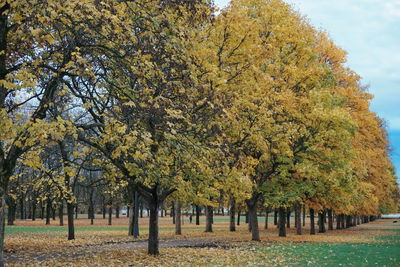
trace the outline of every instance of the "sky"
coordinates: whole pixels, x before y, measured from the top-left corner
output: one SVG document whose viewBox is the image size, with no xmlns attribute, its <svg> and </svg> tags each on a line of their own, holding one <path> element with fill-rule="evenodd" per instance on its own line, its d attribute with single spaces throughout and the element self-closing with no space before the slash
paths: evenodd
<svg viewBox="0 0 400 267">
<path fill-rule="evenodd" d="M 364 84 L 369 86 L 369 92 L 375 96 L 371 103 L 371 110 L 377 113 L 379 117 L 387 121 L 389 137 L 392 148 L 391 156 L 396 168 L 397 176 L 400 183 L 400 0 L 286 0 L 286 2 L 292 4 L 294 8 L 309 19 L 313 26 L 327 31 L 336 44 L 348 52 L 348 66 L 360 75 Z M 226 0 L 215 0 L 215 4 L 220 7 L 226 6 L 230 2 Z"/>
</svg>

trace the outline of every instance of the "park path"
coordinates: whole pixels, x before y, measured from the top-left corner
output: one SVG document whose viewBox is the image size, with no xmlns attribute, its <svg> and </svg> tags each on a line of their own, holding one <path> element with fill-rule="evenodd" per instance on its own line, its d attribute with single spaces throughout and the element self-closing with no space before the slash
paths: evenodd
<svg viewBox="0 0 400 267">
<path fill-rule="evenodd" d="M 11 253 L 7 252 L 4 253 L 5 261 L 11 263 L 24 262 L 25 264 L 27 260 L 45 261 L 50 259 L 61 258 L 79 257 L 87 255 L 102 253 L 118 250 L 132 250 L 147 249 L 148 244 L 147 240 L 139 240 L 137 241 L 110 242 L 86 245 L 79 245 L 70 247 L 66 247 L 65 251 L 55 252 L 48 253 L 50 251 L 37 252 L 36 254 L 24 255 L 23 251 Z M 219 247 L 227 239 L 207 238 L 191 238 L 189 239 L 174 239 L 160 240 L 159 247 L 161 248 L 184 247 Z"/>
</svg>

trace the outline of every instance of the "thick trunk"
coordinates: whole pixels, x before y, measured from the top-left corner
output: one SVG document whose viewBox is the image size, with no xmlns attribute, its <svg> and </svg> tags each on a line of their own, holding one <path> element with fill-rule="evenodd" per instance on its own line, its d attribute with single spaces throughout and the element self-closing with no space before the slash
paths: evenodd
<svg viewBox="0 0 400 267">
<path fill-rule="evenodd" d="M 7 221 L 7 225 L 14 225 L 15 216 L 16 210 L 16 202 L 12 197 L 8 196 L 6 198 L 6 203 L 8 207 Z"/>
<path fill-rule="evenodd" d="M 231 197 L 230 210 L 230 231 L 234 231 L 236 230 L 235 223 L 236 204 L 235 198 Z"/>
<path fill-rule="evenodd" d="M 74 204 L 72 203 L 67 202 L 67 211 L 68 229 L 68 240 L 72 240 L 75 239 L 74 228 Z"/>
<path fill-rule="evenodd" d="M 156 195 L 154 195 L 152 199 L 149 202 L 150 213 L 149 224 L 149 230 L 148 249 L 148 253 L 151 255 L 158 255 L 159 253 L 159 234 L 158 221 L 159 203 Z"/>
<path fill-rule="evenodd" d="M 315 235 L 315 222 L 314 213 L 314 209 L 311 209 L 309 210 L 310 214 L 310 235 Z"/>
<path fill-rule="evenodd" d="M 63 202 L 61 201 L 59 205 L 59 224 L 60 226 L 64 226 L 64 219 L 63 221 L 64 209 Z"/>
<path fill-rule="evenodd" d="M 332 209 L 328 209 L 328 230 L 333 230 L 333 214 Z"/>
<path fill-rule="evenodd" d="M 296 233 L 297 235 L 301 235 L 302 234 L 301 217 L 301 205 L 298 203 L 296 203 L 295 206 L 295 217 Z"/>
<path fill-rule="evenodd" d="M 279 232 L 279 236 L 282 237 L 286 237 L 286 208 L 280 207 L 278 210 L 279 218 L 278 222 Z"/>
<path fill-rule="evenodd" d="M 245 214 L 245 223 L 248 224 L 249 222 L 249 216 L 248 212 L 249 214 L 248 210 Z"/>
<path fill-rule="evenodd" d="M 133 238 L 138 238 L 139 236 L 139 194 L 136 189 L 132 189 L 131 196 L 131 202 L 129 214 L 129 226 L 128 235 L 135 237 Z"/>
<path fill-rule="evenodd" d="M 254 196 L 250 199 L 246 200 L 247 207 L 248 207 L 249 227 L 251 228 L 252 238 L 253 241 L 260 241 L 260 237 L 258 224 L 257 209 L 257 197 Z"/>
<path fill-rule="evenodd" d="M 181 225 L 182 220 L 181 215 L 181 204 L 179 200 L 176 200 L 175 203 L 175 233 L 176 235 L 180 235 L 182 234 Z"/>
<path fill-rule="evenodd" d="M 211 206 L 207 206 L 205 207 L 206 215 L 206 227 L 205 232 L 213 232 L 212 227 L 212 221 L 213 211 L 213 207 Z"/>
<path fill-rule="evenodd" d="M 200 208 L 197 204 L 196 207 L 196 225 L 200 225 Z"/>
</svg>

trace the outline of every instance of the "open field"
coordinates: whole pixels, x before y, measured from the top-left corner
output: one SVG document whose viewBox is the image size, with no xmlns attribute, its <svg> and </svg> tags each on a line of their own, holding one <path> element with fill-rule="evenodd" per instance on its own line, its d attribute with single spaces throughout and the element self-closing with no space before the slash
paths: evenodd
<svg viewBox="0 0 400 267">
<path fill-rule="evenodd" d="M 304 235 L 296 236 L 293 229 L 289 229 L 287 238 L 277 237 L 277 230 L 273 224 L 273 217 L 270 218 L 269 229 L 263 229 L 264 223 L 263 218 L 259 216 L 262 242 L 249 241 L 250 235 L 243 221 L 234 233 L 228 231 L 229 217 L 216 216 L 212 233 L 204 233 L 204 220 L 199 227 L 186 221 L 182 228 L 183 232 L 182 236 L 175 236 L 171 217 L 160 218 L 161 255 L 156 257 L 146 255 L 147 217 L 140 220 L 141 237 L 135 240 L 127 235 L 128 218 L 113 219 L 113 225 L 108 227 L 106 220 L 96 219 L 93 226 L 88 219 L 76 219 L 76 241 L 66 241 L 66 227 L 57 226 L 58 222 L 53 220 L 51 226 L 45 226 L 43 221 L 16 221 L 16 225 L 6 227 L 5 255 L 9 266 L 340 266 L 400 266 L 400 222 L 393 223 L 393 220 L 380 220 L 344 230 L 335 230 L 313 236 L 308 235 L 308 223 L 304 229 Z"/>
</svg>

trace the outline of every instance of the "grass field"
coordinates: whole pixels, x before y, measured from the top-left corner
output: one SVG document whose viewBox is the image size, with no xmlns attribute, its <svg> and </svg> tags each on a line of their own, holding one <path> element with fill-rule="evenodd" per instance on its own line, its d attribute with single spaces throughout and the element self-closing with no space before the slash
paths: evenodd
<svg viewBox="0 0 400 267">
<path fill-rule="evenodd" d="M 264 221 L 260 216 L 261 242 L 250 241 L 250 235 L 244 222 L 232 233 L 228 231 L 229 217 L 216 216 L 214 222 L 214 233 L 204 233 L 204 219 L 199 226 L 185 222 L 182 236 L 175 236 L 171 217 L 160 218 L 160 233 L 161 255 L 156 257 L 146 255 L 147 217 L 140 220 L 140 238 L 135 240 L 127 235 L 128 218 L 113 219 L 113 226 L 106 225 L 108 220 L 96 219 L 94 225 L 89 225 L 90 221 L 83 218 L 76 220 L 76 240 L 66 241 L 66 227 L 58 226 L 56 221 L 52 221 L 50 226 L 45 226 L 43 220 L 31 221 L 16 221 L 16 225 L 7 227 L 5 247 L 8 266 L 400 266 L 400 223 L 393 223 L 393 220 L 381 220 L 344 230 L 335 230 L 313 236 L 308 235 L 308 222 L 303 230 L 304 234 L 300 236 L 295 235 L 294 229 L 288 229 L 288 236 L 284 238 L 277 237 L 277 230 L 270 217 L 269 229 L 263 229 Z"/>
</svg>

